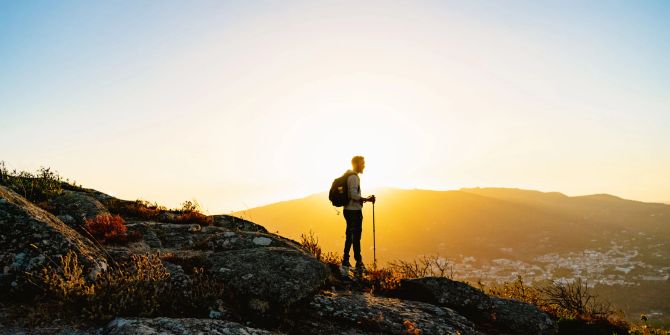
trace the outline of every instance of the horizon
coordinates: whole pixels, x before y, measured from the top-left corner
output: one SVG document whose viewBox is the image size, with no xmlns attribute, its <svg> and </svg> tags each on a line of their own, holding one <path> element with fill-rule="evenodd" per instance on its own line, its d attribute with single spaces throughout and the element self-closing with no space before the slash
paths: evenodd
<svg viewBox="0 0 670 335">
<path fill-rule="evenodd" d="M 6 143 L 0 156 L 11 168 L 33 171 L 44 164 L 84 185 L 124 198 L 152 200 L 173 207 L 194 198 L 208 211 L 223 213 L 296 198 L 327 189 L 331 181 L 347 168 L 351 156 L 362 154 L 368 162 L 362 192 L 381 186 L 442 190 L 457 189 L 469 185 L 502 185 L 531 190 L 556 190 L 569 195 L 605 193 L 646 202 L 667 202 L 670 185 L 670 106 L 670 27 L 668 2 L 652 1 L 636 3 L 563 1 L 490 3 L 484 2 L 358 2 L 318 3 L 295 1 L 289 3 L 204 1 L 188 4 L 170 0 L 158 3 L 64 1 L 53 3 L 0 2 L 0 141 Z"/>
</svg>

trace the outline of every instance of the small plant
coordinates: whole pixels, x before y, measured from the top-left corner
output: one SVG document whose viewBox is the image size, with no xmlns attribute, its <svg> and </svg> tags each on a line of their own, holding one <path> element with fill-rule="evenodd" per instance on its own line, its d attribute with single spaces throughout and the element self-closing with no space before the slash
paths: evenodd
<svg viewBox="0 0 670 335">
<path fill-rule="evenodd" d="M 333 252 L 324 252 L 319 244 L 318 238 L 311 229 L 307 234 L 301 234 L 300 244 L 305 251 L 312 255 L 320 261 L 324 263 L 339 266 L 341 263 L 341 257 Z"/>
<path fill-rule="evenodd" d="M 401 277 L 404 278 L 441 277 L 453 279 L 453 265 L 448 260 L 437 255 L 425 255 L 410 261 L 405 261 L 401 260 L 390 262 L 389 267 Z"/>
<path fill-rule="evenodd" d="M 71 252 L 59 258 L 58 265 L 44 267 L 39 274 L 30 276 L 37 279 L 37 284 L 45 289 L 45 293 L 55 304 L 51 313 L 64 317 L 82 318 L 94 321 L 107 321 L 118 315 L 149 316 L 161 315 L 195 317 L 206 317 L 211 309 L 221 307 L 225 298 L 224 284 L 207 275 L 202 268 L 192 268 L 189 285 L 175 287 L 170 280 L 170 274 L 163 265 L 158 254 L 146 255 L 133 255 L 129 262 L 117 264 L 107 271 L 99 274 L 95 280 L 87 280 L 75 253 Z"/>
<path fill-rule="evenodd" d="M 325 252 L 327 253 L 322 253 L 321 261 L 327 264 L 330 264 L 338 266 L 341 265 L 342 258 L 337 254 L 333 252 Z"/>
<path fill-rule="evenodd" d="M 47 200 L 63 193 L 63 185 L 68 183 L 58 174 L 50 168 L 42 167 L 35 173 L 26 171 L 8 170 L 4 161 L 0 161 L 0 184 L 10 188 L 32 202 L 38 204 L 42 204 Z"/>
<path fill-rule="evenodd" d="M 301 237 L 300 243 L 303 249 L 307 252 L 312 255 L 319 260 L 321 260 L 322 250 L 319 244 L 318 238 L 311 230 L 306 234 L 301 234 L 300 239 Z"/>
<path fill-rule="evenodd" d="M 494 284 L 487 289 L 488 294 L 503 298 L 525 302 L 540 307 L 544 310 L 547 310 L 549 306 L 545 302 L 542 291 L 540 289 L 527 285 L 520 274 L 513 282 L 506 282 L 499 284 Z M 483 288 L 483 283 L 479 286 Z"/>
<path fill-rule="evenodd" d="M 197 201 L 187 201 L 183 203 L 181 208 L 171 210 L 164 206 L 144 200 L 139 199 L 134 201 L 130 201 L 114 199 L 105 202 L 110 212 L 129 218 L 151 221 L 157 221 L 171 223 L 213 225 L 213 218 L 201 213 L 201 209 Z"/>
<path fill-rule="evenodd" d="M 213 219 L 208 216 L 196 211 L 189 211 L 191 212 L 186 212 L 179 215 L 175 218 L 175 223 L 188 224 L 198 224 L 208 226 L 213 224 Z"/>
<path fill-rule="evenodd" d="M 372 288 L 372 292 L 388 292 L 397 289 L 400 285 L 401 276 L 393 270 L 388 268 L 376 268 L 378 269 L 367 270 L 365 273 L 364 279 L 369 283 Z"/>
<path fill-rule="evenodd" d="M 422 330 L 416 326 L 416 324 L 409 320 L 405 320 L 403 323 L 403 328 L 404 326 L 403 333 L 401 334 L 414 335 L 420 335 L 422 334 Z"/>
<path fill-rule="evenodd" d="M 80 313 L 79 317 L 91 320 L 108 320 L 118 315 L 128 315 L 149 316 L 157 310 L 159 298 L 164 290 L 169 275 L 156 255 L 138 256 L 132 255 L 130 263 L 120 265 L 98 275 L 94 281 L 87 281 L 83 274 L 83 269 L 79 263 L 76 254 L 71 251 L 67 254 L 60 257 L 60 266 L 46 266 L 38 276 L 39 281 L 46 289 L 47 295 L 60 304 L 58 313 Z"/>
<path fill-rule="evenodd" d="M 100 244 L 119 243 L 126 243 L 126 242 L 139 240 L 142 236 L 139 232 L 132 232 L 128 235 L 124 219 L 118 215 L 100 214 L 93 218 L 85 221 L 84 227 Z"/>
</svg>

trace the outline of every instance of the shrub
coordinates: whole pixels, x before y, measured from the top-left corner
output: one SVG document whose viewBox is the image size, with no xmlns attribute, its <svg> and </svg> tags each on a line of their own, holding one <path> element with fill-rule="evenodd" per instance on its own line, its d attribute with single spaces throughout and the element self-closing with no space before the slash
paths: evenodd
<svg viewBox="0 0 670 335">
<path fill-rule="evenodd" d="M 39 275 L 40 282 L 45 286 L 47 295 L 61 304 L 61 312 L 80 313 L 80 317 L 91 320 L 108 320 L 118 315 L 128 315 L 149 316 L 158 309 L 158 299 L 163 290 L 163 283 L 169 278 L 169 274 L 162 265 L 157 256 L 131 256 L 130 264 L 124 264 L 99 274 L 94 282 L 88 282 L 83 275 L 83 270 L 74 252 L 70 252 L 64 256 L 60 256 L 60 266 L 46 266 Z"/>
<path fill-rule="evenodd" d="M 486 292 L 492 295 L 525 302 L 535 306 L 558 319 L 559 334 L 587 333 L 592 334 L 626 334 L 629 326 L 623 319 L 623 313 L 615 310 L 610 303 L 600 301 L 597 295 L 592 292 L 586 283 L 579 279 L 570 283 L 560 283 L 552 282 L 535 287 L 526 285 L 520 275 L 515 281 L 492 285 Z"/>
<path fill-rule="evenodd" d="M 109 270 L 98 275 L 94 281 L 87 281 L 75 253 L 70 252 L 60 258 L 60 264 L 45 267 L 36 277 L 48 296 L 56 303 L 54 310 L 49 312 L 61 316 L 79 318 L 96 321 L 107 321 L 119 315 L 149 317 L 158 315 L 179 316 L 206 317 L 211 307 L 221 305 L 223 296 L 223 284 L 207 276 L 201 268 L 195 269 L 187 287 L 174 287 L 170 280 L 170 274 L 163 265 L 158 254 L 148 255 L 133 255 L 128 263 L 119 263 Z"/>
<path fill-rule="evenodd" d="M 91 219 L 86 219 L 84 227 L 100 244 L 115 243 L 123 243 L 128 241 L 127 228 L 124 219 L 118 215 L 101 214 Z"/>
<path fill-rule="evenodd" d="M 112 199 L 106 202 L 106 205 L 111 213 L 117 214 L 129 218 L 134 218 L 144 220 L 156 220 L 160 214 L 167 211 L 167 208 L 160 206 L 156 203 L 152 204 L 147 201 L 138 199 L 134 201 L 129 201 L 116 199 Z"/>
<path fill-rule="evenodd" d="M 494 284 L 486 290 L 488 294 L 503 298 L 525 302 L 537 306 L 546 311 L 549 310 L 542 295 L 542 291 L 537 288 L 527 285 L 523 280 L 522 276 L 519 275 L 515 281 Z M 484 289 L 483 284 L 480 283 L 481 288 Z"/>
<path fill-rule="evenodd" d="M 372 287 L 372 292 L 389 292 L 394 290 L 398 288 L 400 284 L 400 281 L 402 278 L 398 273 L 391 269 L 385 268 L 376 268 L 378 269 L 366 270 L 365 275 L 363 279 Z"/>
<path fill-rule="evenodd" d="M 408 320 L 403 321 L 403 326 L 404 328 L 402 334 L 413 335 L 420 335 L 422 334 L 422 330 L 416 326 L 416 324 Z"/>
<path fill-rule="evenodd" d="M 62 194 L 63 190 L 63 184 L 69 182 L 63 180 L 61 176 L 50 168 L 41 167 L 35 174 L 27 171 L 8 170 L 4 161 L 0 161 L 0 184 L 10 188 L 32 202 L 39 204 L 55 196 Z"/>
<path fill-rule="evenodd" d="M 188 224 L 198 224 L 208 226 L 213 224 L 213 219 L 210 217 L 199 212 L 186 212 L 178 215 L 175 220 L 175 223 Z"/>
<path fill-rule="evenodd" d="M 609 317 L 615 313 L 611 303 L 602 301 L 591 291 L 586 282 L 582 281 L 580 277 L 574 282 L 562 284 L 552 284 L 544 286 L 539 289 L 543 296 L 545 304 L 555 310 L 557 315 L 567 318 L 573 317 L 587 319 L 601 319 Z"/>
<path fill-rule="evenodd" d="M 171 210 L 164 206 L 144 200 L 139 199 L 134 201 L 130 201 L 115 199 L 106 201 L 106 205 L 111 213 L 121 215 L 125 217 L 149 221 L 156 221 L 172 223 L 190 224 L 213 225 L 213 218 L 201 213 L 201 209 L 197 201 L 188 201 L 184 202 L 181 208 Z"/>
<path fill-rule="evenodd" d="M 323 262 L 327 264 L 332 264 L 337 266 L 341 265 L 341 262 L 342 258 L 337 254 L 333 252 L 325 252 L 327 253 L 322 253 L 321 260 Z"/>
<path fill-rule="evenodd" d="M 301 237 L 300 243 L 303 249 L 307 252 L 312 255 L 319 260 L 321 260 L 322 250 L 319 244 L 318 239 L 314 233 L 310 230 L 307 234 L 301 234 L 300 239 Z"/>
<path fill-rule="evenodd" d="M 453 265 L 448 260 L 437 255 L 425 255 L 410 261 L 405 261 L 401 260 L 389 262 L 389 268 L 403 278 L 441 277 L 449 278 L 453 278 Z"/>
</svg>

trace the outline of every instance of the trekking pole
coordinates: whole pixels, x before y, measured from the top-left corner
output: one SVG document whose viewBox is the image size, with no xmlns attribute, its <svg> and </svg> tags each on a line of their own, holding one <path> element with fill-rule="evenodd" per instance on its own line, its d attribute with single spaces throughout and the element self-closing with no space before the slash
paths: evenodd
<svg viewBox="0 0 670 335">
<path fill-rule="evenodd" d="M 376 249 L 376 241 L 375 222 L 375 202 L 373 202 L 373 267 L 375 271 L 377 268 Z"/>
</svg>

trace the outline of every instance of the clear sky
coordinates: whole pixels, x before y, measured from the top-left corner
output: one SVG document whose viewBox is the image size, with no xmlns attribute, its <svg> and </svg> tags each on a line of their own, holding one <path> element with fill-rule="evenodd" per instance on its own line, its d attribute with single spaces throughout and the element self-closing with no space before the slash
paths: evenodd
<svg viewBox="0 0 670 335">
<path fill-rule="evenodd" d="M 670 1 L 210 1 L 0 1 L 0 158 L 13 168 L 33 170 L 47 165 L 85 185 L 128 199 L 144 198 L 171 206 L 195 197 L 210 213 L 231 211 L 328 190 L 331 180 L 345 170 L 354 154 L 366 155 L 368 168 L 362 180 L 364 189 L 379 186 L 439 189 L 496 186 L 529 188 L 577 195 L 603 192 L 644 201 L 670 201 Z"/>
</svg>

